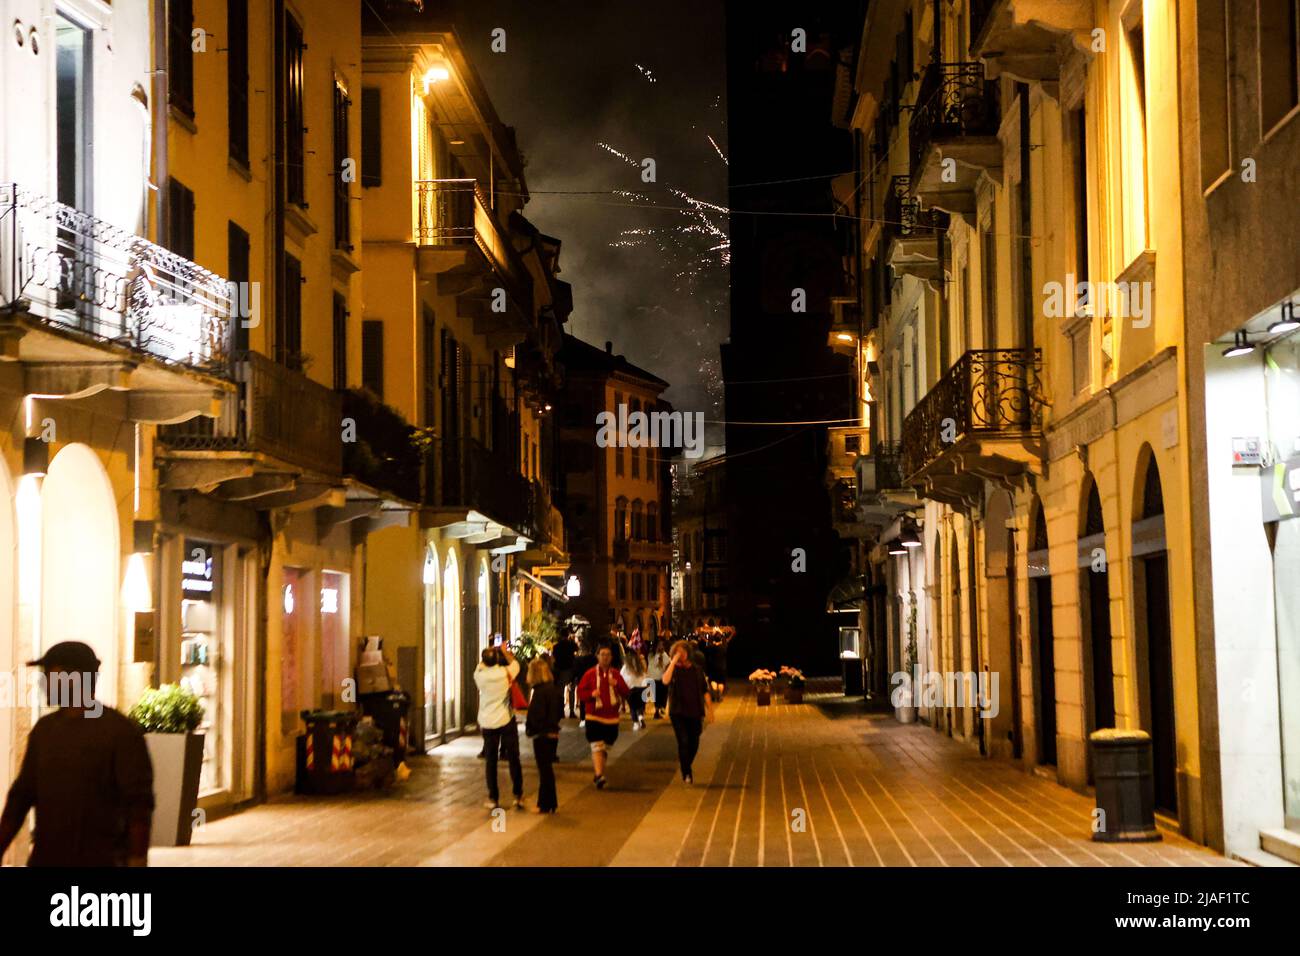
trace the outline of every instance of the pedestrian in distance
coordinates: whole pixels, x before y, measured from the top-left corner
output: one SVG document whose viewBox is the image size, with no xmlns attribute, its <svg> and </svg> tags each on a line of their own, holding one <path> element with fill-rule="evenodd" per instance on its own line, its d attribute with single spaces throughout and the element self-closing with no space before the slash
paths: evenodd
<svg viewBox="0 0 1300 956">
<path fill-rule="evenodd" d="M 552 661 L 554 669 L 554 682 L 562 697 L 564 716 L 577 716 L 577 710 L 574 699 L 575 669 L 577 654 L 577 645 L 570 633 L 565 632 L 557 641 L 552 650 Z"/>
<path fill-rule="evenodd" d="M 672 658 L 664 674 L 664 681 L 669 687 L 669 715 L 676 739 L 682 781 L 688 785 L 693 785 L 693 762 L 697 753 L 704 723 L 713 721 L 713 709 L 703 669 L 693 658 L 687 641 L 678 641 L 672 647 Z"/>
<path fill-rule="evenodd" d="M 620 673 L 629 690 L 627 699 L 632 721 L 632 728 L 634 732 L 644 728 L 645 696 L 647 685 L 652 685 L 647 673 L 646 663 L 640 654 L 629 648 L 624 658 L 623 666 Z"/>
<path fill-rule="evenodd" d="M 580 678 L 596 665 L 597 659 L 594 641 L 589 632 L 585 632 L 579 640 L 579 653 L 575 660 L 575 673 Z M 578 710 L 579 728 L 585 727 L 586 709 L 586 703 L 575 687 L 574 698 Z"/>
<path fill-rule="evenodd" d="M 91 647 L 81 642 L 62 642 L 52 645 L 41 658 L 27 664 L 43 670 L 47 699 L 57 710 L 40 718 L 31 730 L 21 768 L 10 789 L 0 822 L 0 856 L 20 831 L 29 810 L 35 808 L 35 831 L 29 862 L 30 866 L 91 867 L 146 866 L 154 804 L 152 765 L 141 728 L 135 721 L 94 698 L 100 663 Z"/>
<path fill-rule="evenodd" d="M 510 684 L 519 674 L 520 666 L 507 644 L 484 648 L 480 662 L 475 668 L 474 677 L 479 697 L 478 723 L 484 739 L 485 773 L 488 795 L 485 807 L 495 809 L 500 807 L 497 768 L 498 758 L 504 756 L 507 762 L 516 809 L 523 809 L 523 779 L 519 753 L 518 731 L 510 699 Z"/>
<path fill-rule="evenodd" d="M 544 657 L 536 659 L 530 663 L 527 677 L 531 693 L 525 728 L 526 735 L 531 739 L 539 778 L 539 789 L 535 813 L 554 813 L 558 807 L 554 772 L 563 710 L 562 689 L 556 685 L 550 663 Z"/>
<path fill-rule="evenodd" d="M 671 660 L 671 656 L 669 652 L 669 644 L 665 638 L 661 637 L 656 643 L 647 662 L 647 676 L 653 688 L 654 719 L 662 719 L 663 713 L 667 708 L 666 686 L 663 681 L 663 674 Z"/>
<path fill-rule="evenodd" d="M 628 697 L 629 689 L 618 669 L 613 666 L 613 652 L 609 646 L 603 646 L 598 650 L 596 666 L 587 671 L 579 682 L 578 693 L 586 708 L 585 736 L 591 747 L 593 760 L 594 780 L 597 790 L 606 787 L 607 749 L 615 743 L 618 737 L 620 714 L 623 702 Z"/>
</svg>

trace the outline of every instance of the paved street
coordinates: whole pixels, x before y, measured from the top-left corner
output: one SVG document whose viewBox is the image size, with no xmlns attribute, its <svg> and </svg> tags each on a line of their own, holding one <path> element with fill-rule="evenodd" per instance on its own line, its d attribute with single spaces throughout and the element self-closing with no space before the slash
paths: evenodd
<svg viewBox="0 0 1300 956">
<path fill-rule="evenodd" d="M 603 792 L 594 790 L 586 748 L 574 721 L 567 721 L 558 768 L 560 813 L 550 818 L 510 810 L 496 823 L 483 807 L 482 763 L 475 758 L 480 739 L 467 738 L 411 761 L 411 780 L 386 792 L 338 798 L 285 797 L 202 827 L 189 848 L 153 850 L 152 865 L 297 865 L 988 866 L 1215 866 L 1230 862 L 1168 830 L 1159 844 L 1100 845 L 1089 840 L 1091 800 L 1054 783 L 986 759 L 921 725 L 901 726 L 888 716 L 867 715 L 830 688 L 812 683 L 802 705 L 787 706 L 775 695 L 771 707 L 759 708 L 745 685 L 735 685 L 715 724 L 706 730 L 696 768 L 696 787 L 686 788 L 677 778 L 673 735 L 665 719 L 634 735 L 624 722 Z M 530 801 L 537 780 L 525 742 L 525 777 Z"/>
</svg>

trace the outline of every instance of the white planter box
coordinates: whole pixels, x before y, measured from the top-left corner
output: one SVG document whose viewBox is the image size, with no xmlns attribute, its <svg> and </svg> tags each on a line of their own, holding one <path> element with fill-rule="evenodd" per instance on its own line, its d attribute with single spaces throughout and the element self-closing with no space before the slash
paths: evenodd
<svg viewBox="0 0 1300 956">
<path fill-rule="evenodd" d="M 155 807 L 153 811 L 150 846 L 189 846 L 203 755 L 204 736 L 200 734 L 172 734 L 146 733 L 145 738 L 153 768 Z"/>
</svg>

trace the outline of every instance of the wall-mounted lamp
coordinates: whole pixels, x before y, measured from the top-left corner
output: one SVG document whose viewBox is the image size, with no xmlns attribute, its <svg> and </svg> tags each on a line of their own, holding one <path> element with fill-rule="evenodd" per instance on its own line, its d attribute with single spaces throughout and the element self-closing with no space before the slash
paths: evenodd
<svg viewBox="0 0 1300 956">
<path fill-rule="evenodd" d="M 1250 353 L 1255 350 L 1255 345 L 1249 342 L 1247 334 L 1244 330 L 1239 330 L 1235 333 L 1234 340 L 1234 344 L 1224 349 L 1222 353 L 1224 357 L 1230 358 L 1242 356 Z"/>
<path fill-rule="evenodd" d="M 1271 324 L 1268 328 L 1269 334 L 1281 334 L 1294 331 L 1300 327 L 1300 319 L 1296 318 L 1294 302 L 1288 301 L 1281 306 L 1281 316 L 1278 321 Z"/>
<path fill-rule="evenodd" d="M 581 596 L 581 586 L 579 578 L 575 575 L 570 575 L 567 580 L 565 588 L 566 597 L 576 598 Z"/>
<path fill-rule="evenodd" d="M 915 525 L 910 523 L 904 525 L 899 534 L 898 541 L 905 549 L 914 548 L 918 548 L 922 546 L 922 542 L 917 532 Z"/>
<path fill-rule="evenodd" d="M 424 94 L 428 94 L 433 84 L 437 83 L 444 82 L 450 79 L 450 71 L 444 66 L 432 66 L 426 72 L 423 77 Z"/>
</svg>

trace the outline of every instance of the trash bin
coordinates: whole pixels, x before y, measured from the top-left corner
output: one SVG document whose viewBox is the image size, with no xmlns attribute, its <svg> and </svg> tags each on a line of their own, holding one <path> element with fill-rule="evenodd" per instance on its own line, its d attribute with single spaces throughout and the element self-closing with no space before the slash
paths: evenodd
<svg viewBox="0 0 1300 956">
<path fill-rule="evenodd" d="M 1101 812 L 1094 824 L 1092 839 L 1098 842 L 1153 842 L 1163 839 L 1155 825 L 1154 808 L 1154 784 L 1152 742 L 1149 734 L 1140 730 L 1122 730 L 1109 728 L 1093 732 L 1089 738 L 1096 795 L 1096 806 Z"/>
<path fill-rule="evenodd" d="M 306 733 L 297 737 L 297 757 L 296 792 L 307 794 L 335 794 L 350 791 L 356 784 L 352 751 L 357 715 L 351 712 L 314 710 L 300 712 L 306 724 Z"/>
<path fill-rule="evenodd" d="M 373 718 L 376 724 L 383 731 L 383 743 L 394 750 L 394 757 L 397 762 L 404 760 L 408 746 L 409 713 L 411 704 L 411 697 L 409 693 L 402 691 L 362 694 L 358 698 L 364 714 Z"/>
</svg>

